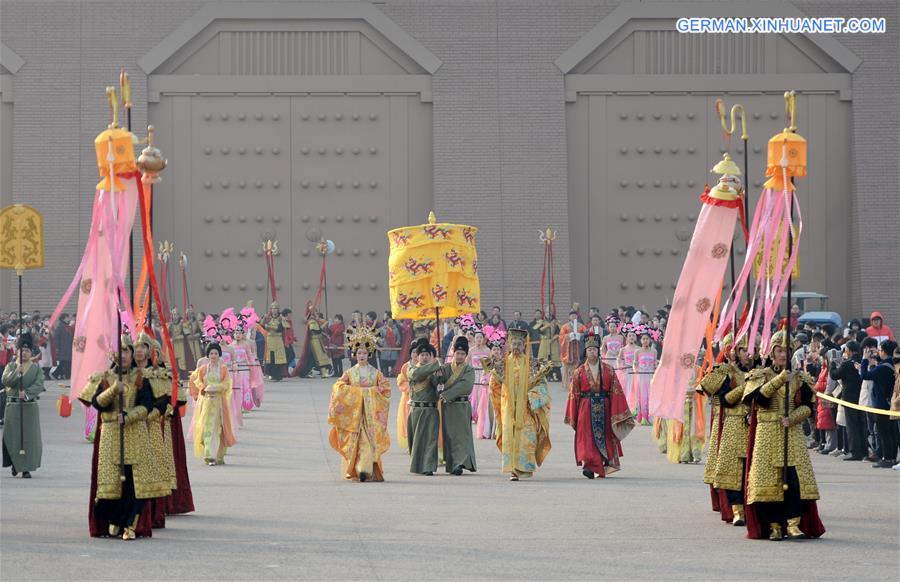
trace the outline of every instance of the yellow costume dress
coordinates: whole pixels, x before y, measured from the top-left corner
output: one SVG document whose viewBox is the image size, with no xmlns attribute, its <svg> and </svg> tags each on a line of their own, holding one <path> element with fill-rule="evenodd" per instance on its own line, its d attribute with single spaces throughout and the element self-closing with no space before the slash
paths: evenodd
<svg viewBox="0 0 900 582">
<path fill-rule="evenodd" d="M 513 478 L 529 478 L 542 463 L 551 448 L 549 432 L 551 400 L 544 377 L 549 370 L 549 365 L 533 365 L 528 352 L 522 355 L 510 354 L 502 362 L 486 361 L 491 373 L 490 388 L 492 404 L 497 421 L 496 432 L 496 444 L 501 453 L 502 463 L 501 472 L 513 474 Z"/>
<path fill-rule="evenodd" d="M 343 374 L 333 385 L 328 414 L 328 422 L 332 427 L 329 433 L 329 443 L 342 457 L 342 474 L 344 479 L 358 481 L 384 481 L 381 456 L 390 448 L 390 437 L 387 429 L 391 390 L 388 380 L 372 365 L 361 366 L 357 364 Z"/>
<path fill-rule="evenodd" d="M 195 456 L 209 462 L 214 460 L 218 464 L 222 464 L 228 447 L 234 446 L 237 441 L 234 434 L 231 420 L 230 401 L 232 394 L 232 379 L 225 363 L 219 360 L 219 366 L 214 366 L 207 360 L 192 373 L 189 384 L 192 396 L 196 402 L 190 430 L 193 440 Z"/>
<path fill-rule="evenodd" d="M 672 463 L 696 463 L 700 461 L 705 440 L 705 418 L 704 411 L 706 399 L 705 395 L 696 391 L 696 379 L 699 368 L 695 367 L 694 374 L 689 381 L 685 391 L 682 421 L 669 419 L 665 421 L 666 431 L 666 451 L 667 459 Z"/>
<path fill-rule="evenodd" d="M 409 411 L 410 393 L 410 384 L 408 374 L 409 362 L 405 362 L 402 366 L 397 376 L 397 385 L 400 392 L 400 397 L 397 409 L 397 439 L 401 450 L 408 450 L 408 439 L 407 432 Z"/>
</svg>

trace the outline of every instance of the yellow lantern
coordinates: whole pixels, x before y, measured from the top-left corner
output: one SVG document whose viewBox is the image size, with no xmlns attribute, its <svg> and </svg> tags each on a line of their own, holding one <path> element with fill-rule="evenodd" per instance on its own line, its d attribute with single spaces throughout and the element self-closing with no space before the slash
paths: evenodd
<svg viewBox="0 0 900 582">
<path fill-rule="evenodd" d="M 112 110 L 112 121 L 107 128 L 96 137 L 94 141 L 99 173 L 102 179 L 97 185 L 97 190 L 112 191 L 112 184 L 110 180 L 110 163 L 115 176 L 130 174 L 137 171 L 135 160 L 133 135 L 128 131 L 118 126 L 118 105 L 114 87 L 107 87 L 107 94 Z M 114 182 L 116 192 L 124 190 L 124 185 L 116 178 Z"/>
<path fill-rule="evenodd" d="M 765 183 L 765 187 L 777 190 L 782 190 L 786 187 L 793 192 L 794 188 L 790 181 L 790 177 L 806 177 L 807 165 L 807 140 L 799 135 L 786 129 L 785 131 L 774 136 L 768 141 L 768 150 L 766 176 L 771 178 Z M 784 168 L 786 170 L 788 181 L 786 185 L 784 182 Z"/>
<path fill-rule="evenodd" d="M 741 173 L 740 169 L 733 161 L 729 154 L 725 153 L 722 160 L 717 163 L 710 172 L 722 175 L 718 182 L 709 192 L 709 198 L 731 202 L 740 198 L 741 185 L 738 177 Z"/>
<path fill-rule="evenodd" d="M 397 319 L 426 319 L 438 316 L 448 318 L 480 311 L 480 287 L 477 271 L 477 253 L 475 245 L 475 237 L 478 229 L 471 226 L 447 223 L 437 223 L 433 212 L 430 212 L 428 224 L 393 229 L 387 233 L 390 247 L 389 265 L 389 280 L 390 298 L 393 317 Z"/>
</svg>

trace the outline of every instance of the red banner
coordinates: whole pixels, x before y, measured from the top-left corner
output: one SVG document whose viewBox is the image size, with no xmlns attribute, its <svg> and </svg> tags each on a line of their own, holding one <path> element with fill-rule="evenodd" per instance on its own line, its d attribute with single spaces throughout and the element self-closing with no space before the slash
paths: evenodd
<svg viewBox="0 0 900 582">
<path fill-rule="evenodd" d="M 154 260 L 152 236 L 152 232 L 149 221 L 150 211 L 150 202 L 152 198 L 152 185 L 148 181 L 149 193 L 145 194 L 142 181 L 138 181 L 138 187 L 140 206 L 140 212 L 143 234 L 143 242 L 145 261 L 145 271 L 149 274 L 150 300 L 155 299 L 160 313 L 160 325 L 166 350 L 168 354 L 173 374 L 171 401 L 173 408 L 177 402 L 179 377 L 177 371 L 177 362 L 166 322 L 167 315 L 163 308 L 157 284 L 155 273 L 153 266 Z M 142 319 L 135 320 L 142 323 L 149 329 L 149 333 L 153 338 L 152 323 Z"/>
</svg>

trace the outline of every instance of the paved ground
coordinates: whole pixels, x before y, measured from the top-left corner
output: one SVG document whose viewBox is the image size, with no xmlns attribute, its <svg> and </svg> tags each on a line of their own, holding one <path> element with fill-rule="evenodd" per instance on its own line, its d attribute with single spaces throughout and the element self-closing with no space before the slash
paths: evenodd
<svg viewBox="0 0 900 582">
<path fill-rule="evenodd" d="M 818 508 L 828 531 L 821 540 L 779 543 L 745 540 L 741 529 L 722 524 L 709 509 L 708 495 L 701 482 L 702 466 L 669 465 L 654 449 L 648 427 L 638 427 L 625 442 L 624 470 L 609 479 L 588 481 L 573 464 L 571 429 L 562 423 L 562 405 L 555 406 L 552 425 L 553 452 L 533 480 L 510 484 L 498 471 L 498 454 L 492 441 L 477 441 L 479 473 L 456 477 L 441 474 L 430 478 L 408 474 L 408 457 L 396 447 L 386 455 L 386 483 L 351 484 L 340 480 L 338 455 L 328 447 L 326 418 L 329 384 L 320 381 L 289 381 L 269 386 L 264 408 L 250 413 L 225 466 L 209 468 L 189 458 L 196 514 L 171 518 L 150 540 L 131 542 L 88 538 L 86 517 L 91 446 L 79 441 L 80 412 L 65 420 L 55 414 L 53 393 L 43 400 L 44 464 L 31 481 L 1 475 L 0 576 L 3 580 L 105 580 L 109 579 L 226 580 L 307 579 L 323 580 L 500 579 L 733 579 L 898 580 L 900 568 L 900 473 L 814 455 L 814 463 L 823 499 Z M 553 392 L 562 403 L 562 390 L 555 384 Z"/>
</svg>

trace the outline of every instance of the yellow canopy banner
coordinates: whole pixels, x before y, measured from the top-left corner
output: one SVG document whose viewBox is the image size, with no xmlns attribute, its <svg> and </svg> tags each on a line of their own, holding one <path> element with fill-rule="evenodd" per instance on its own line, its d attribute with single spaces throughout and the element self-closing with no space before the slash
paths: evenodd
<svg viewBox="0 0 900 582">
<path fill-rule="evenodd" d="M 387 233 L 390 247 L 389 267 L 389 285 L 392 314 L 394 318 L 416 320 L 433 318 L 438 314 L 443 318 L 451 318 L 480 311 L 480 287 L 477 271 L 477 255 L 475 240 L 478 229 L 471 226 L 438 222 L 431 211 L 428 224 L 393 229 Z"/>
</svg>

